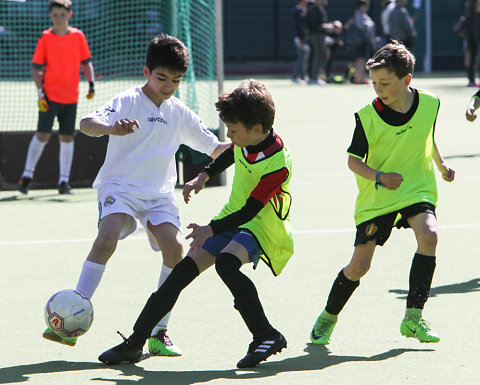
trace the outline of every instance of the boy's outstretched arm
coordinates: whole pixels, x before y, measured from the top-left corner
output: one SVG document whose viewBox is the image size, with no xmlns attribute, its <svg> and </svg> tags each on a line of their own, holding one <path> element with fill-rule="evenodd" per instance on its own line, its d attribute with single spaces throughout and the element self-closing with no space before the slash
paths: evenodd
<svg viewBox="0 0 480 385">
<path fill-rule="evenodd" d="M 195 178 L 185 183 L 183 191 L 183 195 L 185 203 L 189 204 L 188 203 L 191 197 L 191 192 L 194 191 L 196 195 L 197 194 L 204 188 L 205 184 L 210 178 L 208 174 L 204 171 L 200 173 Z"/>
<path fill-rule="evenodd" d="M 80 130 L 85 134 L 89 136 L 99 137 L 105 135 L 115 135 L 122 136 L 130 134 L 134 132 L 134 127 L 140 128 L 139 122 L 136 120 L 125 119 L 121 119 L 115 122 L 113 126 L 107 124 L 96 118 L 83 118 L 80 122 Z"/>
<path fill-rule="evenodd" d="M 222 153 L 231 146 L 231 143 L 225 142 L 221 142 L 210 155 L 211 158 L 215 159 Z"/>
<path fill-rule="evenodd" d="M 189 182 L 185 183 L 183 191 L 183 195 L 185 203 L 188 203 L 191 197 L 191 192 L 194 191 L 197 195 L 204 187 L 206 182 L 211 178 L 221 173 L 234 163 L 234 151 L 231 143 L 220 143 L 212 154 L 212 158 L 215 153 L 216 155 L 213 161 L 205 167 L 205 169 Z M 216 154 L 217 150 L 219 154 Z"/>
<path fill-rule="evenodd" d="M 376 170 L 370 167 L 359 158 L 349 154 L 348 161 L 348 166 L 351 171 L 358 175 L 362 177 L 373 181 L 377 181 L 377 173 L 381 170 Z M 400 186 L 403 181 L 402 175 L 392 172 L 385 172 L 378 175 L 378 180 L 382 186 L 389 190 L 395 190 Z"/>
<path fill-rule="evenodd" d="M 253 219 L 265 206 L 280 189 L 283 182 L 288 177 L 289 173 L 286 167 L 264 176 L 260 180 L 251 193 L 243 207 L 237 211 L 231 213 L 220 219 L 212 220 L 208 225 L 200 226 L 193 222 L 186 227 L 193 230 L 185 239 L 192 239 L 191 245 L 191 250 L 194 252 L 201 248 L 206 239 L 212 236 L 237 228 Z"/>
<path fill-rule="evenodd" d="M 471 122 L 472 122 L 476 119 L 477 115 L 476 116 L 476 111 L 480 106 L 480 100 L 477 96 L 473 96 L 470 101 L 467 107 L 466 112 L 466 119 Z"/>
<path fill-rule="evenodd" d="M 450 182 L 454 181 L 455 174 L 455 170 L 448 165 L 444 160 L 439 151 L 434 137 L 434 149 L 432 157 L 435 162 L 438 169 L 442 175 L 442 177 L 445 181 Z"/>
</svg>

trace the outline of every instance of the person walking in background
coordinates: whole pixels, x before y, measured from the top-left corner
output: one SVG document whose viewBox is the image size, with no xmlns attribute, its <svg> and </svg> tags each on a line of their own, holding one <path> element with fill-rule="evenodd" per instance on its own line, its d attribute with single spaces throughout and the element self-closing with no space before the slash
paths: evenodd
<svg viewBox="0 0 480 385">
<path fill-rule="evenodd" d="M 356 8 L 348 30 L 349 43 L 355 70 L 354 75 L 353 83 L 358 84 L 368 84 L 369 82 L 365 75 L 365 65 L 367 58 L 371 57 L 375 49 L 375 24 L 367 13 L 370 5 L 368 0 L 358 0 L 356 3 Z"/>
<path fill-rule="evenodd" d="M 391 11 L 395 8 L 396 2 L 395 4 L 395 0 L 384 0 L 382 4 L 382 9 L 380 17 L 382 30 L 384 38 L 385 38 L 385 43 L 387 43 L 390 39 L 390 32 L 389 19 Z"/>
<path fill-rule="evenodd" d="M 294 43 L 296 50 L 296 60 L 295 60 L 292 72 L 291 81 L 297 83 L 302 83 L 306 81 L 308 61 L 309 57 L 310 49 L 307 39 L 307 8 L 308 0 L 299 0 L 294 9 L 293 16 L 294 14 L 294 28 L 295 30 Z"/>
<path fill-rule="evenodd" d="M 314 0 L 309 3 L 307 7 L 307 19 L 308 37 L 311 49 L 309 65 L 309 84 L 318 85 L 326 85 L 326 65 L 328 56 L 328 48 L 326 42 L 326 37 L 328 33 L 338 34 L 342 32 L 343 26 L 341 22 L 337 20 L 330 22 L 328 20 L 328 15 L 325 7 L 328 5 L 328 0 Z"/>
<path fill-rule="evenodd" d="M 87 99 L 92 99 L 95 93 L 94 88 L 94 69 L 91 60 L 91 53 L 83 32 L 76 28 L 69 26 L 69 21 L 73 13 L 71 9 L 72 5 L 70 0 L 49 0 L 49 16 L 54 26 L 44 31 L 38 42 L 32 60 L 32 73 L 35 84 L 38 90 L 38 107 L 39 111 L 37 131 L 31 140 L 29 146 L 24 170 L 19 181 L 18 189 L 22 194 L 27 194 L 34 175 L 34 171 L 46 145 L 50 138 L 55 117 L 57 117 L 59 125 L 59 169 L 58 192 L 62 194 L 71 194 L 71 189 L 69 181 L 74 151 L 74 136 L 80 77 L 79 71 L 80 65 L 89 84 Z"/>
<path fill-rule="evenodd" d="M 476 73 L 478 69 L 478 50 L 480 39 L 480 3 L 476 0 L 467 0 L 465 3 L 465 7 L 463 17 L 463 25 L 461 30 L 457 31 L 463 39 L 464 43 L 464 55 L 465 67 L 467 71 L 468 87 L 476 87 L 480 84 L 476 80 Z"/>
<path fill-rule="evenodd" d="M 416 36 L 416 31 L 415 27 L 414 22 L 406 8 L 408 4 L 408 0 L 396 0 L 395 6 L 390 12 L 388 19 L 390 38 L 393 40 L 399 41 L 403 43 L 408 50 L 413 51 L 414 43 Z"/>
</svg>

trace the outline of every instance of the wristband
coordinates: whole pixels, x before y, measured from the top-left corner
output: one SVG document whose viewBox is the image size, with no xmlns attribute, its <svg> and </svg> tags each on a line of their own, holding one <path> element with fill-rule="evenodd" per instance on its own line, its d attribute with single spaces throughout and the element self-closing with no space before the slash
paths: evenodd
<svg viewBox="0 0 480 385">
<path fill-rule="evenodd" d="M 39 99 L 44 98 L 45 98 L 45 96 L 44 92 L 42 88 L 38 88 L 38 97 Z"/>
<path fill-rule="evenodd" d="M 94 83 L 92 80 L 90 83 L 89 81 L 89 86 L 90 88 L 94 88 Z"/>
<path fill-rule="evenodd" d="M 384 187 L 382 183 L 380 181 L 380 175 L 384 173 L 380 171 L 377 171 L 375 177 L 375 189 L 378 190 L 378 187 Z"/>
</svg>

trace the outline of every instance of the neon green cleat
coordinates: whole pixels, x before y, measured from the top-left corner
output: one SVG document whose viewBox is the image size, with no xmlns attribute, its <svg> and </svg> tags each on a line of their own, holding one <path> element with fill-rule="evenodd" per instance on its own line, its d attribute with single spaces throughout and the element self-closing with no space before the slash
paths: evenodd
<svg viewBox="0 0 480 385">
<path fill-rule="evenodd" d="M 172 343 L 170 339 L 166 333 L 166 329 L 160 329 L 155 336 L 150 337 L 148 341 L 148 349 L 151 355 L 166 356 L 178 356 L 182 355 L 181 350 Z"/>
<path fill-rule="evenodd" d="M 408 321 L 404 319 L 401 324 L 400 331 L 402 335 L 408 338 L 414 338 L 418 339 L 422 343 L 436 343 L 440 341 L 440 337 L 435 333 L 431 331 L 428 321 L 421 319 L 417 321 L 412 320 L 408 320 Z"/>
<path fill-rule="evenodd" d="M 42 337 L 48 340 L 70 346 L 74 346 L 76 344 L 77 338 L 78 337 L 67 338 L 61 337 L 56 334 L 49 328 L 48 328 L 43 332 Z"/>
<path fill-rule="evenodd" d="M 317 319 L 315 323 L 311 332 L 310 339 L 313 344 L 326 345 L 330 343 L 330 337 L 337 322 L 337 320 L 329 319 L 325 318 L 322 312 Z"/>
</svg>

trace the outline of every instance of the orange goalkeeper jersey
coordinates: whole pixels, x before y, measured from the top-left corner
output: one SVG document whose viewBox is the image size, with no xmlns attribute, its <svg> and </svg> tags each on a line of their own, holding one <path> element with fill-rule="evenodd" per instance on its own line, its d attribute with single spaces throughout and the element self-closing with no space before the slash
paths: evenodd
<svg viewBox="0 0 480 385">
<path fill-rule="evenodd" d="M 52 27 L 44 31 L 39 39 L 32 60 L 32 64 L 44 66 L 43 81 L 43 88 L 48 99 L 54 102 L 66 104 L 78 103 L 80 72 L 80 64 L 92 57 L 85 37 L 82 31 L 73 27 L 69 27 L 69 32 L 65 35 L 58 35 L 52 32 Z"/>
</svg>

